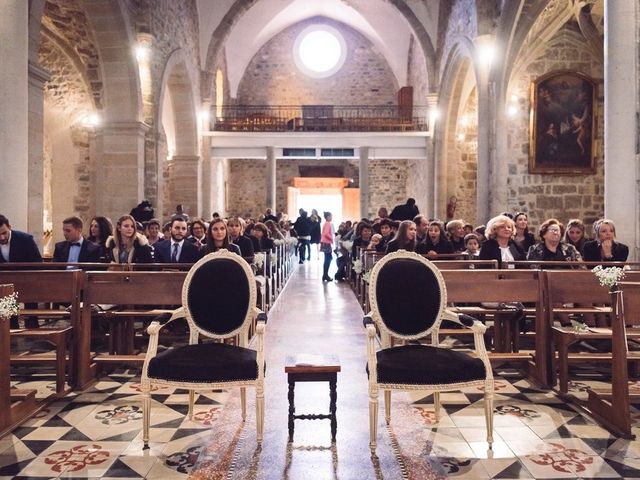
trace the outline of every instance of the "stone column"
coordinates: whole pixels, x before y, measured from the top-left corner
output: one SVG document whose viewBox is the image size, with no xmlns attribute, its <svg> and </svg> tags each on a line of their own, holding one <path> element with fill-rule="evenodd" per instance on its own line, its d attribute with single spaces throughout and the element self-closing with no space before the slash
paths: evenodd
<svg viewBox="0 0 640 480">
<path fill-rule="evenodd" d="M 360 147 L 359 152 L 359 179 L 360 201 L 360 214 L 361 218 L 368 218 L 369 216 L 370 203 L 369 186 L 369 147 Z"/>
<path fill-rule="evenodd" d="M 214 211 L 215 179 L 215 165 L 216 159 L 211 157 L 211 137 L 206 136 L 202 138 L 201 152 L 202 160 L 202 215 L 205 220 L 209 220 Z"/>
<path fill-rule="evenodd" d="M 149 126 L 141 122 L 112 122 L 96 132 L 95 147 L 96 160 L 95 165 L 95 175 L 92 175 L 92 188 L 96 193 L 96 214 L 110 216 L 114 222 L 121 216 L 128 213 L 143 199 L 144 191 L 145 136 Z"/>
<path fill-rule="evenodd" d="M 39 244 L 43 233 L 43 220 L 44 200 L 43 196 L 44 184 L 43 134 L 44 124 L 44 85 L 50 78 L 49 73 L 30 61 L 28 65 L 28 122 L 29 126 L 28 137 L 28 157 L 29 161 L 28 176 L 28 230 L 34 237 Z"/>
<path fill-rule="evenodd" d="M 437 207 L 436 201 L 438 197 L 437 193 L 438 187 L 436 179 L 435 130 L 439 115 L 438 106 L 438 94 L 434 93 L 427 94 L 427 101 L 429 120 L 429 130 L 430 136 L 426 137 L 426 162 L 424 166 L 426 170 L 425 180 L 426 198 L 426 204 L 425 202 L 426 212 L 421 212 L 430 217 L 436 217 Z"/>
<path fill-rule="evenodd" d="M 186 213 L 191 217 L 200 217 L 202 213 L 199 207 L 201 203 L 201 191 L 202 165 L 199 156 L 179 155 L 175 155 L 170 162 L 169 167 L 169 173 L 171 189 L 170 198 L 175 205 L 168 206 L 173 209 L 177 204 L 182 204 Z"/>
<path fill-rule="evenodd" d="M 639 94 L 637 82 L 637 76 L 639 72 L 638 55 L 639 12 L 636 2 L 628 2 L 616 0 L 606 0 L 605 5 L 605 151 L 604 179 L 605 216 L 615 221 L 617 238 L 630 247 L 630 260 L 638 260 L 640 256 L 640 221 L 639 166 L 640 158 L 638 150 L 638 112 Z"/>
<path fill-rule="evenodd" d="M 275 154 L 275 147 L 269 145 L 266 149 L 267 174 L 266 197 L 266 206 L 272 210 L 273 214 L 277 212 L 276 208 L 277 188 L 277 179 L 276 174 L 277 162 Z"/>
<path fill-rule="evenodd" d="M 15 229 L 28 231 L 29 210 L 28 183 L 29 170 L 28 155 L 28 13 L 28 2 L 21 0 L 0 0 L 0 57 L 2 65 L 0 69 L 0 104 L 2 111 L 0 115 L 0 170 L 2 174 L 0 178 L 0 213 L 6 215 Z M 42 218 L 39 226 L 42 228 Z"/>
<path fill-rule="evenodd" d="M 482 223 L 486 222 L 491 216 L 490 207 L 490 183 L 491 179 L 490 144 L 491 125 L 493 121 L 491 102 L 492 100 L 489 79 L 491 64 L 483 63 L 476 57 L 476 72 L 478 104 L 477 159 L 477 189 L 476 193 L 477 213 L 477 222 Z M 479 51 L 484 45 L 493 41 L 493 37 L 489 35 L 484 35 L 476 38 L 476 50 Z"/>
</svg>

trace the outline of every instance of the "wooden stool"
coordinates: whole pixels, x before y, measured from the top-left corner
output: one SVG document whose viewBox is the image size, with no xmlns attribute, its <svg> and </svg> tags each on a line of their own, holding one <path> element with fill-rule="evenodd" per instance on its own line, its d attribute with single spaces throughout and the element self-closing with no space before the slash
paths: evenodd
<svg viewBox="0 0 640 480">
<path fill-rule="evenodd" d="M 288 377 L 288 399 L 289 403 L 288 424 L 289 442 L 293 441 L 294 427 L 294 419 L 310 420 L 323 419 L 330 419 L 331 423 L 331 434 L 332 442 L 335 442 L 337 429 L 336 409 L 337 389 L 337 373 L 341 371 L 338 357 L 334 355 L 310 355 L 301 354 L 293 356 L 286 356 L 285 372 Z M 330 414 L 313 414 L 295 415 L 294 390 L 295 382 L 321 382 L 324 381 L 329 382 L 330 394 Z"/>
</svg>

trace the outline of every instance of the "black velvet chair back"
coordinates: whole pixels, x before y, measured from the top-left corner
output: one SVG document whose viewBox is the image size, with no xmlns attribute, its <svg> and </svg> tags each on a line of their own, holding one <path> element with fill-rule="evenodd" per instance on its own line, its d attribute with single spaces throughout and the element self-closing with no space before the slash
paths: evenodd
<svg viewBox="0 0 640 480">
<path fill-rule="evenodd" d="M 237 334 L 250 317 L 251 309 L 255 304 L 255 281 L 249 266 L 241 256 L 222 250 L 208 255 L 194 265 L 187 276 L 183 289 L 183 305 L 187 312 L 187 316 L 198 328 L 215 336 L 226 337 Z"/>
<path fill-rule="evenodd" d="M 382 323 L 381 327 L 387 329 L 393 336 L 412 338 L 417 338 L 425 335 L 435 326 L 439 325 L 442 312 L 446 303 L 446 290 L 443 278 L 435 266 L 425 258 L 414 253 L 402 250 L 386 256 L 374 266 L 371 275 L 370 302 L 374 318 Z"/>
</svg>

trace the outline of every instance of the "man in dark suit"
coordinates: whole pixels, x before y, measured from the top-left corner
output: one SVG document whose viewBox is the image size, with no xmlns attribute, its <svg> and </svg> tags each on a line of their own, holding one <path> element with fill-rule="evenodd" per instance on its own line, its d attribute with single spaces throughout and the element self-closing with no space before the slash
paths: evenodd
<svg viewBox="0 0 640 480">
<path fill-rule="evenodd" d="M 0 263 L 11 262 L 42 262 L 42 257 L 32 235 L 12 229 L 7 217 L 0 215 Z M 39 326 L 38 321 L 36 317 L 28 317 L 24 319 L 26 328 L 35 328 Z M 18 321 L 12 318 L 10 328 L 18 328 Z M 37 308 L 36 304 L 26 304 L 25 308 Z"/>
<path fill-rule="evenodd" d="M 195 263 L 200 259 L 201 253 L 195 244 L 185 240 L 188 232 L 188 228 L 186 220 L 181 217 L 177 216 L 172 219 L 170 232 L 172 238 L 158 242 L 154 245 L 156 262 L 161 263 Z"/>
<path fill-rule="evenodd" d="M 100 254 L 100 247 L 92 242 L 84 238 L 82 234 L 83 228 L 83 222 L 79 217 L 73 216 L 63 220 L 63 233 L 66 241 L 56 243 L 53 258 L 54 262 L 67 262 L 71 263 L 84 262 L 99 262 Z"/>
<path fill-rule="evenodd" d="M 7 217 L 0 215 L 0 263 L 9 262 L 42 262 L 42 257 L 32 235 L 12 229 Z"/>
<path fill-rule="evenodd" d="M 419 210 L 416 205 L 416 201 L 412 198 L 408 198 L 406 203 L 403 205 L 396 205 L 389 216 L 392 219 L 398 221 L 409 220 L 413 220 L 413 218 L 419 214 Z"/>
</svg>

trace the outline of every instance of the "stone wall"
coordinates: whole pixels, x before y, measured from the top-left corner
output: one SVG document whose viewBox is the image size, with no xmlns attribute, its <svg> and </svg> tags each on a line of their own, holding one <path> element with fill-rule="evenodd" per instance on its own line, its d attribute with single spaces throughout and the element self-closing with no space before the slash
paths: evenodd
<svg viewBox="0 0 640 480">
<path fill-rule="evenodd" d="M 511 80 L 509 97 L 515 94 L 518 98 L 518 113 L 509 124 L 508 133 L 509 154 L 507 158 L 508 168 L 508 200 L 509 210 L 522 210 L 529 214 L 530 224 L 535 228 L 546 219 L 554 217 L 565 223 L 572 218 L 582 218 L 587 225 L 587 231 L 591 233 L 591 223 L 604 215 L 604 165 L 603 156 L 604 130 L 604 75 L 602 61 L 594 57 L 569 35 L 561 30 L 536 60 L 529 64 L 523 72 Z M 596 121 L 597 129 L 593 134 L 596 147 L 596 173 L 580 175 L 544 174 L 529 174 L 529 138 L 530 86 L 532 81 L 542 75 L 555 70 L 569 70 L 585 74 L 595 79 L 598 90 Z"/>
<path fill-rule="evenodd" d="M 265 160 L 247 159 L 233 159 L 228 161 L 228 196 L 229 202 L 227 209 L 228 215 L 256 216 L 264 212 L 266 205 L 266 182 L 267 169 Z M 287 212 L 287 187 L 291 186 L 292 178 L 301 176 L 300 166 L 329 167 L 338 167 L 342 169 L 346 178 L 353 179 L 351 187 L 358 187 L 358 170 L 357 161 L 339 160 L 307 160 L 279 159 L 276 165 L 276 210 Z"/>
<path fill-rule="evenodd" d="M 323 18 L 303 21 L 281 32 L 263 46 L 253 58 L 246 70 L 238 88 L 237 103 L 247 105 L 292 105 L 315 104 L 340 105 L 395 105 L 397 101 L 398 84 L 388 64 L 372 43 L 359 33 L 343 24 Z M 294 63 L 293 48 L 297 36 L 305 28 L 314 23 L 328 24 L 340 31 L 347 45 L 347 58 L 342 68 L 332 76 L 322 79 L 313 79 L 300 72 Z"/>
<path fill-rule="evenodd" d="M 369 197 L 368 218 L 376 218 L 377 210 L 381 207 L 386 207 L 390 213 L 392 208 L 398 204 L 405 204 L 407 197 L 407 183 L 408 173 L 406 160 L 395 160 L 373 159 L 369 161 Z"/>
<path fill-rule="evenodd" d="M 486 223 L 487 219 L 476 219 L 477 209 L 477 135 L 478 111 L 476 90 L 474 89 L 466 100 L 462 115 L 465 120 L 460 130 L 455 132 L 456 149 L 459 153 L 457 163 L 453 166 L 455 171 L 454 194 L 456 198 L 456 210 L 453 218 L 465 220 L 472 223 Z"/>
</svg>

